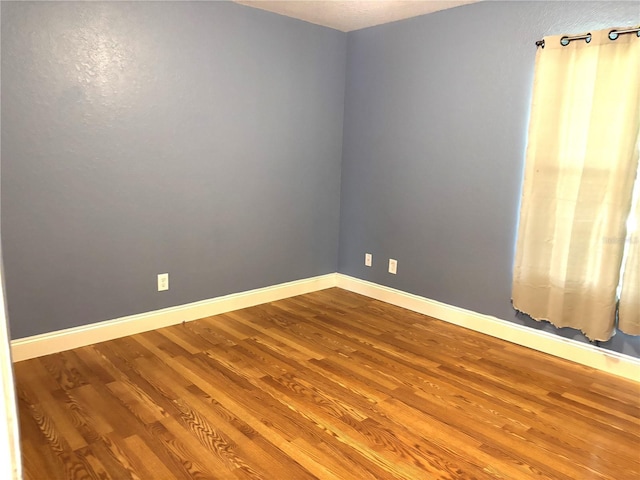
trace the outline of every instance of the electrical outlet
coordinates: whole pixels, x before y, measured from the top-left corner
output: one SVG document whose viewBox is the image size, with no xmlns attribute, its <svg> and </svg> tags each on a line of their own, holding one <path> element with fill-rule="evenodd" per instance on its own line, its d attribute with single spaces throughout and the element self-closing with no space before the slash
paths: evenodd
<svg viewBox="0 0 640 480">
<path fill-rule="evenodd" d="M 365 266 L 370 267 L 372 266 L 372 254 L 368 253 L 366 253 L 365 256 Z"/>
<path fill-rule="evenodd" d="M 168 272 L 163 274 L 158 274 L 157 277 L 157 285 L 158 291 L 165 291 L 169 289 L 169 276 Z"/>
<path fill-rule="evenodd" d="M 393 259 L 389 259 L 389 267 L 388 269 L 389 273 L 393 274 L 397 274 L 397 260 Z"/>
</svg>

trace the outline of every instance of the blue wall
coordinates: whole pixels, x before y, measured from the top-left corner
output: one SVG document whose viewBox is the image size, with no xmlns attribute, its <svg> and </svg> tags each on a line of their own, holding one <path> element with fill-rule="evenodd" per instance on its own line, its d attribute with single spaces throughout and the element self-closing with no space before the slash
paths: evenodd
<svg viewBox="0 0 640 480">
<path fill-rule="evenodd" d="M 13 339 L 337 271 L 340 175 L 346 46 L 344 33 L 226 2 L 2 2 L 2 236 L 9 313 Z M 156 292 L 156 274 L 170 273 L 170 291 Z"/>
<path fill-rule="evenodd" d="M 343 157 L 339 272 L 489 315 L 585 341 L 581 333 L 570 329 L 557 330 L 547 323 L 539 323 L 515 314 L 510 302 L 513 260 L 535 53 L 534 42 L 547 34 L 578 33 L 593 29 L 640 23 L 640 6 L 633 2 L 484 2 L 348 34 L 348 60 Z M 640 357 L 639 339 L 619 334 L 604 346 Z M 398 259 L 398 275 L 386 274 L 388 258 Z M 364 252 L 373 253 L 374 267 L 363 266 Z"/>
<path fill-rule="evenodd" d="M 583 341 L 581 333 L 517 316 L 510 304 L 511 276 L 536 41 L 545 35 L 640 23 L 640 7 L 635 2 L 517 2 L 484 2 L 347 34 L 227 2 L 2 2 L 2 238 L 12 336 L 18 338 L 336 271 Z M 639 340 L 619 334 L 603 346 L 640 357 Z M 170 291 L 156 293 L 155 275 L 170 272 Z M 386 273 L 388 257 L 399 260 L 397 276 Z M 364 252 L 374 253 L 374 267 L 363 267 Z"/>
</svg>

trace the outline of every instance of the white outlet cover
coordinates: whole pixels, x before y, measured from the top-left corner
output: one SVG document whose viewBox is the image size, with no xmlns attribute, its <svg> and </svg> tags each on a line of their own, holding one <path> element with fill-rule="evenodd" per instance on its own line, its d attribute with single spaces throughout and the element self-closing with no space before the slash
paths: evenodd
<svg viewBox="0 0 640 480">
<path fill-rule="evenodd" d="M 157 285 L 158 291 L 167 291 L 169 288 L 169 277 L 168 273 L 163 273 L 165 274 L 158 274 L 157 279 Z"/>
<path fill-rule="evenodd" d="M 371 267 L 372 265 L 372 254 L 368 253 L 366 253 L 365 256 L 365 266 Z"/>
<path fill-rule="evenodd" d="M 393 259 L 389 259 L 389 270 L 388 268 L 389 273 L 393 274 L 397 274 L 397 260 Z"/>
</svg>

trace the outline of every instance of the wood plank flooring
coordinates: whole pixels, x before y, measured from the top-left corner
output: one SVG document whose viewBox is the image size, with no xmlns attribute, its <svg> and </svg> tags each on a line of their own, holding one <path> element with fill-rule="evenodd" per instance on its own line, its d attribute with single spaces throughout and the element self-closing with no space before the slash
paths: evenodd
<svg viewBox="0 0 640 480">
<path fill-rule="evenodd" d="M 26 479 L 268 479 L 287 480 L 324 479 L 456 479 L 589 479 L 628 480 L 640 478 L 640 384 L 504 342 L 346 291 L 334 288 L 15 364 Z"/>
</svg>

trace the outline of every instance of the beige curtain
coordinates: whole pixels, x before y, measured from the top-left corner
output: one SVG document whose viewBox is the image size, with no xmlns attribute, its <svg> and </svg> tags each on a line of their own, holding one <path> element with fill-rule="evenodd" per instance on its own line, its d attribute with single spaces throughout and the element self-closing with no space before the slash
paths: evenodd
<svg viewBox="0 0 640 480">
<path fill-rule="evenodd" d="M 634 34 L 621 35 L 615 40 L 608 39 L 608 30 L 591 32 L 591 41 L 575 40 L 562 47 L 561 36 L 545 37 L 545 47 L 537 50 L 534 86 L 518 237 L 516 249 L 512 298 L 514 307 L 538 320 L 547 320 L 559 327 L 571 327 L 581 330 L 591 340 L 608 340 L 613 333 L 616 308 L 616 293 L 626 237 L 625 223 L 629 212 L 638 161 L 637 141 L 640 124 L 640 39 Z"/>
<path fill-rule="evenodd" d="M 619 306 L 619 321 L 618 328 L 623 332 L 634 335 L 640 335 L 640 192 L 636 191 L 635 207 L 630 220 L 631 229 L 628 233 L 627 239 L 628 251 L 624 271 L 622 287 Z M 640 188 L 640 180 L 636 184 L 636 189 Z"/>
</svg>

